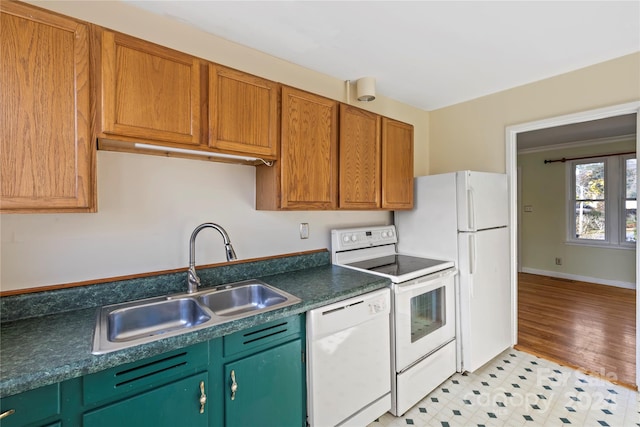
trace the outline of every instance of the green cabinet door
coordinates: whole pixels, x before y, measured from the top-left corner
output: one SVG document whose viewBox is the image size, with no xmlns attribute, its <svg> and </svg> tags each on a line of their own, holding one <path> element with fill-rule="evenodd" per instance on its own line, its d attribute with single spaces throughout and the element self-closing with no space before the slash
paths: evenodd
<svg viewBox="0 0 640 427">
<path fill-rule="evenodd" d="M 124 427 L 128 426 L 141 427 L 174 427 L 178 426 L 201 427 L 208 426 L 208 417 L 209 403 L 204 404 L 204 413 L 200 413 L 201 406 L 200 401 L 201 396 L 200 383 L 204 381 L 205 394 L 207 390 L 207 373 L 205 372 L 154 389 L 113 404 L 94 410 L 83 415 L 83 427 Z"/>
<path fill-rule="evenodd" d="M 304 386 L 304 376 L 302 359 L 302 346 L 301 339 L 297 339 L 236 361 L 225 364 L 225 390 L 225 427 L 246 427 L 250 426 L 271 427 L 299 427 L 305 425 Z M 237 387 L 235 394 L 231 391 L 235 381 Z"/>
<path fill-rule="evenodd" d="M 61 417 L 61 410 L 59 384 L 53 384 L 1 399 L 0 400 L 0 427 L 9 427 L 42 426 L 56 425 L 54 422 Z"/>
</svg>

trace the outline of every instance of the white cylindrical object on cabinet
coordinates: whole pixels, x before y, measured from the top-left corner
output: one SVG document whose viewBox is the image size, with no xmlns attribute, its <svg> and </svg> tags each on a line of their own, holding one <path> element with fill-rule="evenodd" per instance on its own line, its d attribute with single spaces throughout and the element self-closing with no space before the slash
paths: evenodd
<svg viewBox="0 0 640 427">
<path fill-rule="evenodd" d="M 375 91 L 376 82 L 374 77 L 364 77 L 357 80 L 356 84 L 356 88 L 357 96 L 358 101 L 369 102 L 375 100 L 376 89 Z"/>
</svg>

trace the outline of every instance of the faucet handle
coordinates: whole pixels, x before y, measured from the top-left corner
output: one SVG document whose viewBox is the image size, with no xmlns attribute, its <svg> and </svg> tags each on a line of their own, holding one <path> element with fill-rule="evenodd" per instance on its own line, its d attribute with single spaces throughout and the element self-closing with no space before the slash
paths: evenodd
<svg viewBox="0 0 640 427">
<path fill-rule="evenodd" d="M 188 277 L 187 281 L 188 285 L 188 293 L 195 293 L 200 285 L 200 280 L 196 272 L 195 267 L 196 266 L 190 266 L 188 270 Z"/>
</svg>

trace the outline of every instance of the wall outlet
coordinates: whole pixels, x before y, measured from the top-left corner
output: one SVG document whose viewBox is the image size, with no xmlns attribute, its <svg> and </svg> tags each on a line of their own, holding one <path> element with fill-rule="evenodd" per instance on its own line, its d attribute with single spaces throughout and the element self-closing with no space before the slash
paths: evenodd
<svg viewBox="0 0 640 427">
<path fill-rule="evenodd" d="M 300 223 L 300 238 L 303 239 L 308 239 L 309 237 L 309 224 L 307 223 Z"/>
<path fill-rule="evenodd" d="M 555 260 L 555 265 L 562 265 L 562 258 L 558 257 L 556 257 Z"/>
</svg>

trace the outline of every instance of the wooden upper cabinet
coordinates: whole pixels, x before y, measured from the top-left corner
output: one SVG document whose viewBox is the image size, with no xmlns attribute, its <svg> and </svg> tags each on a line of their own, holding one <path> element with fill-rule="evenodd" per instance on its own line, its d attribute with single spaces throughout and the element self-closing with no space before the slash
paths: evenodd
<svg viewBox="0 0 640 427">
<path fill-rule="evenodd" d="M 96 34 L 101 50 L 101 55 L 96 64 L 100 80 L 98 88 L 100 95 L 98 102 L 99 134 L 104 137 L 146 142 L 155 141 L 194 145 L 202 144 L 201 125 L 201 60 L 192 56 L 125 35 L 107 30 L 96 28 Z"/>
<path fill-rule="evenodd" d="M 335 209 L 337 205 L 337 176 L 338 170 L 337 147 L 337 129 L 338 105 L 336 101 L 289 87 L 282 86 L 281 136 L 280 158 L 273 167 L 259 166 L 256 175 L 257 182 L 256 193 L 256 208 L 261 209 L 285 209 L 312 210 Z"/>
<path fill-rule="evenodd" d="M 413 208 L 413 126 L 387 118 L 382 118 L 382 209 L 400 210 Z"/>
<path fill-rule="evenodd" d="M 257 156 L 266 159 L 275 159 L 277 155 L 279 122 L 278 108 L 279 92 L 279 84 L 274 82 L 214 64 L 209 64 L 209 146 L 215 149 Z"/>
<path fill-rule="evenodd" d="M 282 87 L 282 134 L 281 138 L 282 208 L 303 209 L 335 209 L 337 205 L 337 177 L 338 169 L 337 146 L 337 127 L 338 105 L 336 101 L 288 87 Z"/>
<path fill-rule="evenodd" d="M 339 170 L 339 208 L 344 209 L 377 209 L 381 207 L 381 116 L 342 103 L 340 107 Z"/>
<path fill-rule="evenodd" d="M 0 4 L 0 111 L 0 212 L 89 212 L 95 210 L 95 149 L 90 136 L 89 33 L 88 26 L 75 20 L 23 4 L 3 0 Z"/>
</svg>

